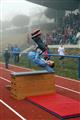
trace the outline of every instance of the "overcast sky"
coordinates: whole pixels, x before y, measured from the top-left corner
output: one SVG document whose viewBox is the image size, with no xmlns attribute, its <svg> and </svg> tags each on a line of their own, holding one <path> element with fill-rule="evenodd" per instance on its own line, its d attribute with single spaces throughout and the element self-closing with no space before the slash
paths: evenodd
<svg viewBox="0 0 80 120">
<path fill-rule="evenodd" d="M 21 14 L 28 15 L 29 16 L 37 13 L 40 12 L 44 11 L 45 7 L 43 7 L 39 5 L 37 5 L 33 3 L 23 0 L 0 0 L 0 19 L 3 20 L 10 20 L 16 15 Z"/>
</svg>

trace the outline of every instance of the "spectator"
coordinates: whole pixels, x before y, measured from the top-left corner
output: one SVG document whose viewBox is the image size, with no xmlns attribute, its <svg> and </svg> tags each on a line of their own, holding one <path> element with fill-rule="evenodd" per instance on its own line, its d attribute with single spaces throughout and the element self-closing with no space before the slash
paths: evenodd
<svg viewBox="0 0 80 120">
<path fill-rule="evenodd" d="M 21 51 L 19 47 L 16 45 L 15 46 L 13 49 L 13 51 L 14 63 L 19 63 L 19 56 Z"/>
<path fill-rule="evenodd" d="M 61 45 L 58 49 L 58 54 L 60 55 L 59 60 L 62 62 L 60 62 L 62 66 L 64 65 L 64 61 L 63 61 L 65 53 L 65 51 L 63 45 Z"/>
<path fill-rule="evenodd" d="M 79 40 L 80 40 L 80 29 L 76 36 L 76 39 Z"/>
<path fill-rule="evenodd" d="M 8 69 L 9 65 L 8 67 L 10 57 L 10 53 L 8 49 L 6 48 L 4 52 L 4 55 L 5 67 L 6 68 Z"/>
</svg>

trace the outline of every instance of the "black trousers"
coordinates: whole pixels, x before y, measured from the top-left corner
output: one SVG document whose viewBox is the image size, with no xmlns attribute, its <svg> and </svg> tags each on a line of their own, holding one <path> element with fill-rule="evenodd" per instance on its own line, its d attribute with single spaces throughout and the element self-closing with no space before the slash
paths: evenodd
<svg viewBox="0 0 80 120">
<path fill-rule="evenodd" d="M 43 39 L 37 38 L 32 39 L 35 41 L 38 46 L 39 50 L 40 48 L 43 53 L 46 49 L 45 44 L 42 40 Z"/>
<path fill-rule="evenodd" d="M 8 68 L 9 66 L 8 63 L 9 65 L 9 60 L 5 60 L 5 68 L 9 69 Z"/>
<path fill-rule="evenodd" d="M 15 54 L 14 57 L 14 62 L 17 63 L 19 62 L 19 54 Z"/>
</svg>

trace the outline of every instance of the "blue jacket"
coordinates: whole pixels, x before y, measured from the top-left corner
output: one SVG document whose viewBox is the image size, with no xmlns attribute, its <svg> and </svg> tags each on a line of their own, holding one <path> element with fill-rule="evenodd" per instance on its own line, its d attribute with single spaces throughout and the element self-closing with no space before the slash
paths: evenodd
<svg viewBox="0 0 80 120">
<path fill-rule="evenodd" d="M 40 57 L 39 53 L 34 51 L 30 51 L 28 54 L 28 57 L 31 61 L 39 66 L 44 67 L 48 72 L 52 72 L 53 70 L 45 61 L 44 59 Z"/>
<path fill-rule="evenodd" d="M 20 48 L 16 47 L 14 47 L 12 53 L 13 51 L 13 55 L 20 54 L 21 50 L 20 52 Z"/>
</svg>

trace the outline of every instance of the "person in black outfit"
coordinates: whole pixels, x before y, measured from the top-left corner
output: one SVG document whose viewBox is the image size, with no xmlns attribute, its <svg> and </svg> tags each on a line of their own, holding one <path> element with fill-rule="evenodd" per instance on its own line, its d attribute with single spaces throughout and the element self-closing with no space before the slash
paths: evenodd
<svg viewBox="0 0 80 120">
<path fill-rule="evenodd" d="M 8 69 L 9 65 L 8 67 L 10 57 L 10 53 L 8 49 L 6 48 L 4 52 L 4 55 L 5 67 L 6 68 Z"/>
<path fill-rule="evenodd" d="M 37 49 L 38 47 L 42 52 L 42 53 L 46 50 L 46 46 L 42 39 L 41 38 L 41 32 L 38 28 L 38 30 L 35 30 L 32 34 L 31 32 L 32 40 L 38 45 Z"/>
</svg>

